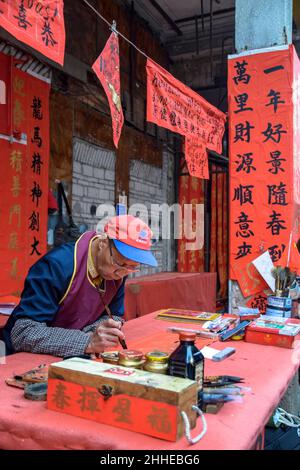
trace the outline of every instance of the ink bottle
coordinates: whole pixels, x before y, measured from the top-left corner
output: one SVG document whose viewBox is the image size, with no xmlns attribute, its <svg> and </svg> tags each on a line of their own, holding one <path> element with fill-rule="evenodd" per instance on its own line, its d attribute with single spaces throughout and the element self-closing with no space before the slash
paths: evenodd
<svg viewBox="0 0 300 470">
<path fill-rule="evenodd" d="M 174 352 L 170 356 L 168 374 L 174 376 L 195 380 L 198 384 L 198 390 L 201 391 L 203 387 L 204 371 L 204 357 L 200 350 L 195 345 L 196 336 L 194 333 L 184 332 L 179 333 L 180 344 Z"/>
</svg>

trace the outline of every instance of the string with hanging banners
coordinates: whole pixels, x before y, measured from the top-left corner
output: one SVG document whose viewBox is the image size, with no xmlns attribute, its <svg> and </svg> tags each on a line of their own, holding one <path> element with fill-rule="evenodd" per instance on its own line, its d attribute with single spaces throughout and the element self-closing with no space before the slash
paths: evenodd
<svg viewBox="0 0 300 470">
<path fill-rule="evenodd" d="M 168 129 L 185 137 L 185 156 L 190 174 L 199 178 L 209 179 L 208 166 L 208 160 L 206 148 L 221 153 L 222 149 L 222 140 L 225 129 L 226 115 L 205 100 L 197 93 L 174 77 L 166 70 L 154 61 L 143 51 L 119 31 L 117 30 L 115 20 L 112 24 L 91 5 L 87 0 L 82 1 L 105 23 L 114 34 L 109 38 L 108 43 L 112 40 L 112 36 L 120 36 L 129 44 L 147 59 L 147 121 Z M 109 99 L 114 129 L 114 141 L 117 148 L 123 122 L 120 113 L 116 112 L 116 108 L 120 107 L 120 93 L 115 93 L 116 86 L 111 87 L 108 76 L 99 78 L 99 63 L 101 67 L 101 59 L 98 58 L 93 68 L 104 88 Z M 113 65 L 117 68 L 115 59 Z M 115 80 L 115 85 L 119 82 Z"/>
</svg>

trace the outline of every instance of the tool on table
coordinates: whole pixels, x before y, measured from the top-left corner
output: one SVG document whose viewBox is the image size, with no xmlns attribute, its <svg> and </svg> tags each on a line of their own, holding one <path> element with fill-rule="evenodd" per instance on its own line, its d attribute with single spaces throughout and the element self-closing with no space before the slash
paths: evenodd
<svg viewBox="0 0 300 470">
<path fill-rule="evenodd" d="M 33 383 L 29 384 L 29 383 L 25 386 L 24 393 L 24 397 L 29 400 L 38 401 L 46 401 L 47 397 L 47 383 L 43 382 L 44 383 Z"/>
<path fill-rule="evenodd" d="M 28 371 L 22 374 L 17 374 L 12 377 L 5 379 L 7 385 L 15 387 L 24 389 L 27 384 L 40 383 L 46 383 L 48 378 L 48 366 L 45 364 L 41 364 L 35 368 Z"/>
<path fill-rule="evenodd" d="M 224 349 L 215 354 L 212 358 L 212 360 L 217 362 L 221 361 L 235 353 L 236 349 L 231 347 L 228 347 Z"/>
<path fill-rule="evenodd" d="M 221 315 L 221 317 L 215 320 L 206 322 L 203 326 L 204 329 L 214 333 L 221 334 L 219 333 L 223 332 L 229 328 L 232 324 L 237 322 L 238 321 L 238 317 L 222 317 Z"/>
<path fill-rule="evenodd" d="M 218 334 L 210 332 L 199 330 L 190 329 L 186 328 L 172 327 L 168 327 L 167 330 L 168 331 L 172 332 L 177 333 L 181 331 L 186 332 L 193 333 L 197 336 L 205 338 L 218 339 Z"/>
<path fill-rule="evenodd" d="M 243 383 L 244 379 L 244 378 L 236 376 L 222 375 L 218 376 L 206 376 L 204 379 L 204 387 L 216 387 L 229 386 L 235 383 Z"/>
<path fill-rule="evenodd" d="M 112 320 L 113 318 L 113 316 L 108 306 L 105 303 L 105 309 L 108 315 Z M 128 349 L 127 345 L 125 341 L 126 340 L 123 340 L 119 338 L 119 341 L 123 349 Z"/>
<path fill-rule="evenodd" d="M 247 320 L 240 322 L 237 326 L 229 330 L 227 330 L 219 336 L 221 341 L 225 341 L 242 332 L 251 322 L 252 321 L 245 321 Z"/>
<path fill-rule="evenodd" d="M 100 292 L 101 291 L 98 291 L 102 302 L 107 313 L 109 317 L 109 318 L 113 319 L 113 316 L 111 312 L 109 307 L 108 307 L 104 301 L 102 296 Z M 127 345 L 125 341 L 126 340 L 121 340 L 119 337 L 119 341 L 123 349 L 128 349 Z"/>
</svg>

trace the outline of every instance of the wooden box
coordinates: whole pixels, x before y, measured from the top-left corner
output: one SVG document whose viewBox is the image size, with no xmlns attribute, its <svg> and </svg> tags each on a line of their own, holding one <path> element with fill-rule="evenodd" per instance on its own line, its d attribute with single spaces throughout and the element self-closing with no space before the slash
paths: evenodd
<svg viewBox="0 0 300 470">
<path fill-rule="evenodd" d="M 197 404 L 197 383 L 192 380 L 152 373 L 146 371 L 77 358 L 72 358 L 67 360 L 52 364 L 49 368 L 47 403 L 49 409 L 66 413 L 110 425 L 149 435 L 170 441 L 175 441 L 184 435 L 184 425 L 180 411 L 186 411 L 192 429 L 196 424 L 196 415 L 191 406 Z"/>
</svg>

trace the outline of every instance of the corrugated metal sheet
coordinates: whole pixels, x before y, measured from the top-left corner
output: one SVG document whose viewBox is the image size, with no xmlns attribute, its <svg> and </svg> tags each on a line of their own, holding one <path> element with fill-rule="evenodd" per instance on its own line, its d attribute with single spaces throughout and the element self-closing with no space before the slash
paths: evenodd
<svg viewBox="0 0 300 470">
<path fill-rule="evenodd" d="M 10 45 L 4 41 L 0 41 L 0 52 L 4 53 L 4 54 L 12 56 L 20 61 L 16 66 L 16 67 L 25 72 L 33 76 L 49 83 L 51 82 L 51 68 L 38 60 L 23 52 Z"/>
<path fill-rule="evenodd" d="M 74 139 L 74 145 L 73 150 L 74 160 L 97 168 L 103 168 L 109 170 L 115 170 L 116 157 L 114 151 L 107 150 L 80 139 Z"/>
</svg>

